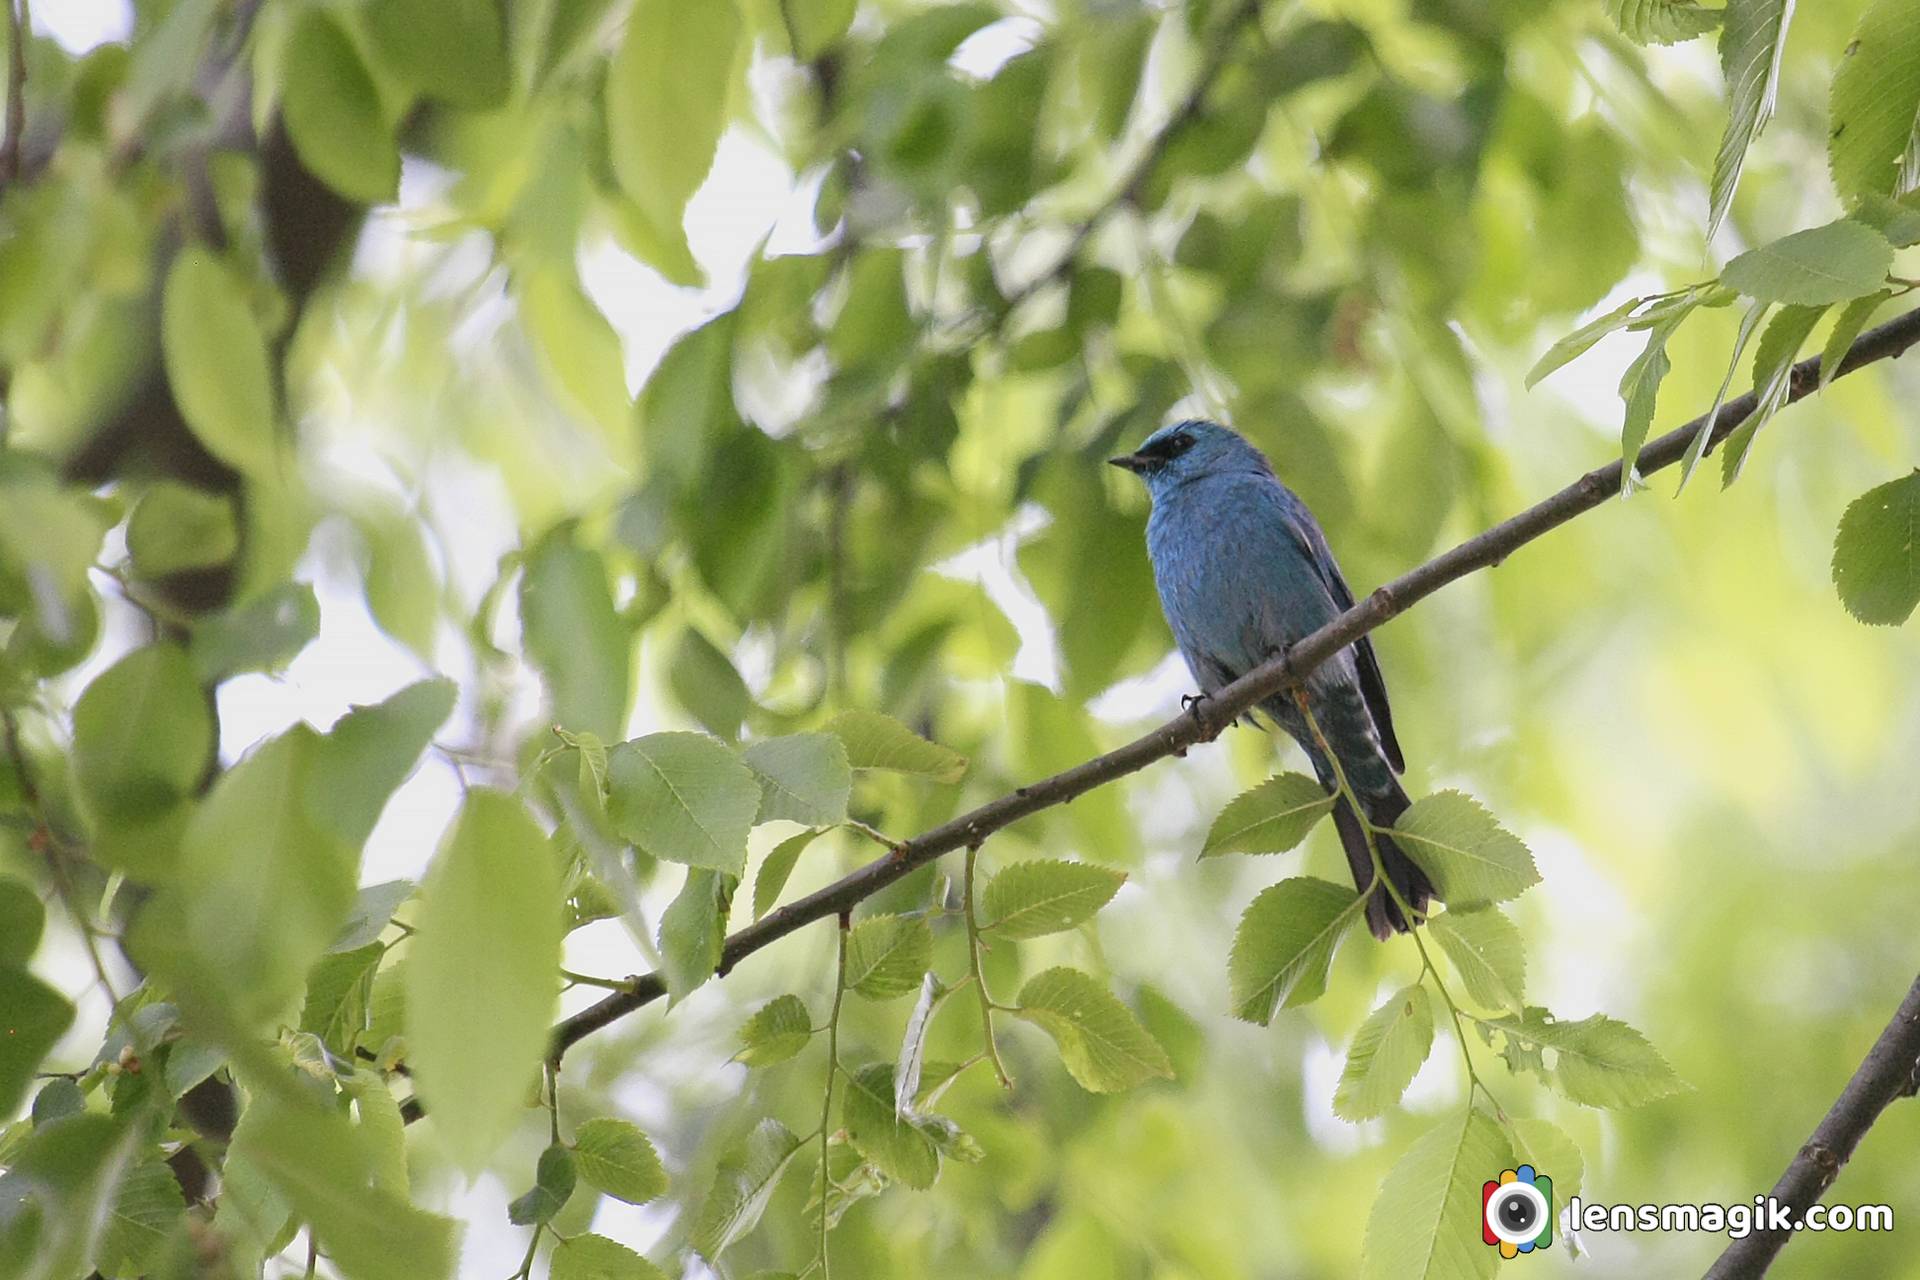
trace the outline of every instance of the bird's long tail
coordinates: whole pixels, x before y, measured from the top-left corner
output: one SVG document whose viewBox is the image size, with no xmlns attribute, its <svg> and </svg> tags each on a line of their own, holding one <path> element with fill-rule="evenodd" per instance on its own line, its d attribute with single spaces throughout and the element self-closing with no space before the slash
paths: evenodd
<svg viewBox="0 0 1920 1280">
<path fill-rule="evenodd" d="M 1376 832 L 1374 837 L 1383 868 L 1397 891 L 1415 910 L 1423 913 L 1435 895 L 1434 886 L 1426 875 L 1387 834 Z M 1343 795 L 1335 804 L 1333 815 L 1357 888 L 1364 889 L 1376 879 L 1365 832 Z M 1384 885 L 1375 885 L 1365 911 L 1373 936 L 1384 941 L 1397 932 L 1406 932 L 1409 926 L 1404 914 Z M 1396 780 L 1390 792 L 1359 797 L 1369 820 L 1375 827 L 1390 827 L 1411 804 Z"/>
</svg>

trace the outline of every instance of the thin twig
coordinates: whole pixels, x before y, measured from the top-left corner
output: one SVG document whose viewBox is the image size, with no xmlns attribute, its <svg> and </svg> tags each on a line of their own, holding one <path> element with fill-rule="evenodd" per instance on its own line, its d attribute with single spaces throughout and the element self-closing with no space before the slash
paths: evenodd
<svg viewBox="0 0 1920 1280">
<path fill-rule="evenodd" d="M 1820 1199 L 1883 1110 L 1898 1097 L 1914 1092 L 1920 1052 L 1920 978 L 1916 978 L 1895 1014 L 1804 1146 L 1797 1152 L 1771 1191 L 1773 1199 L 1788 1206 L 1796 1223 Z M 1706 1280 L 1751 1280 L 1764 1275 L 1793 1232 L 1761 1229 L 1730 1243 L 1706 1274 Z"/>
<path fill-rule="evenodd" d="M 820 1126 L 820 1215 L 817 1264 L 823 1280 L 830 1279 L 829 1230 L 829 1211 L 828 1200 L 830 1185 L 829 1163 L 830 1123 L 832 1103 L 837 1074 L 840 1070 L 838 1054 L 838 1026 L 846 984 L 847 943 L 851 924 L 849 914 L 843 913 L 838 918 L 837 954 L 835 991 L 828 1023 L 827 1067 Z"/>
<path fill-rule="evenodd" d="M 978 851 L 978 845 L 969 845 L 966 851 L 963 878 L 963 894 L 971 977 L 977 992 L 981 1014 L 984 1051 L 993 1066 L 996 1076 L 1003 1089 L 1011 1089 L 1013 1084 L 998 1053 L 993 1021 L 994 1004 L 987 986 L 981 957 L 982 949 L 975 905 L 975 867 Z"/>
</svg>

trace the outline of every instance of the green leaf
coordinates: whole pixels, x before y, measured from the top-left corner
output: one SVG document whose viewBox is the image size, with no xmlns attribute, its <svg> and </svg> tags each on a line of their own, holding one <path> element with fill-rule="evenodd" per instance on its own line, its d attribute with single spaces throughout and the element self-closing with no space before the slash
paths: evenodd
<svg viewBox="0 0 1920 1280">
<path fill-rule="evenodd" d="M 1824 390 L 1837 374 L 1846 356 L 1875 311 L 1894 295 L 1891 289 L 1883 289 L 1849 302 L 1839 315 L 1822 349 L 1820 369 L 1819 389 Z"/>
<path fill-rule="evenodd" d="M 1675 494 L 1684 489 L 1705 453 L 1745 349 L 1772 304 L 1756 300 L 1742 318 L 1729 364 L 1710 411 L 1702 421 L 1683 456 L 1682 476 Z"/>
<path fill-rule="evenodd" d="M 212 454 L 243 473 L 266 472 L 276 464 L 275 407 L 266 343 L 251 307 L 246 283 L 212 252 L 195 245 L 182 250 L 168 271 L 162 306 L 162 344 L 169 383 L 190 428 Z M 328 21 L 311 10 L 308 18 Z"/>
<path fill-rule="evenodd" d="M 144 493 L 130 515 L 125 538 L 135 574 L 150 580 L 185 571 L 219 566 L 232 560 L 239 548 L 239 533 L 232 498 L 171 481 L 158 481 Z"/>
<path fill-rule="evenodd" d="M 852 778 L 844 744 L 834 734 L 820 733 L 795 734 L 754 743 L 743 751 L 742 759 L 757 776 L 763 793 L 756 824 L 781 819 L 811 826 L 832 826 L 845 820 Z"/>
<path fill-rule="evenodd" d="M 749 1137 L 741 1156 L 724 1163 L 692 1229 L 691 1244 L 708 1262 L 716 1261 L 723 1251 L 751 1232 L 760 1220 L 780 1180 L 800 1148 L 800 1141 L 781 1123 L 770 1118 L 762 1121 Z"/>
<path fill-rule="evenodd" d="M 329 948 L 355 898 L 358 855 L 318 820 L 307 800 L 320 738 L 303 725 L 263 744 L 221 776 L 193 814 L 182 836 L 179 871 L 162 911 L 145 913 L 140 934 L 166 955 L 155 956 L 172 981 L 198 1002 L 213 1001 L 242 1026 L 255 1027 L 283 1014 L 301 990 L 309 969 Z M 180 921 L 177 933 L 167 926 L 172 917 Z"/>
<path fill-rule="evenodd" d="M 1724 16 L 1721 10 L 1704 8 L 1692 0 L 1608 0 L 1608 13 L 1622 33 L 1638 44 L 1673 44 L 1694 38 L 1718 26 Z"/>
<path fill-rule="evenodd" d="M 1920 191 L 1910 190 L 1897 199 L 1879 195 L 1865 195 L 1855 203 L 1852 212 L 1853 218 L 1875 228 L 1897 249 L 1910 247 L 1920 241 Z M 1916 165 L 1920 165 L 1920 141 L 1911 155 Z"/>
<path fill-rule="evenodd" d="M 640 1130 L 625 1121 L 609 1118 L 596 1118 L 579 1125 L 573 1145 L 579 1175 L 587 1184 L 602 1193 L 629 1204 L 645 1204 L 665 1193 L 669 1181 L 652 1144 Z"/>
<path fill-rule="evenodd" d="M 916 1115 L 925 1058 L 927 1032 L 932 1020 L 948 990 L 936 973 L 929 971 L 923 978 L 919 996 L 903 1030 L 901 1047 L 896 1057 L 894 1073 L 894 1110 L 903 1117 Z"/>
<path fill-rule="evenodd" d="M 812 62 L 846 34 L 856 12 L 857 0 L 790 0 L 782 10 L 789 23 L 794 55 L 800 62 Z"/>
<path fill-rule="evenodd" d="M 1832 559 L 1832 577 L 1844 607 L 1859 621 L 1874 625 L 1898 625 L 1904 623 L 1920 603 L 1920 469 L 1907 476 L 1873 488 L 1849 505 L 1840 521 Z"/>
<path fill-rule="evenodd" d="M 1481 1242 L 1482 1183 L 1512 1164 L 1510 1146 L 1496 1121 L 1471 1107 L 1418 1138 L 1388 1173 L 1369 1215 L 1362 1249 L 1361 1276 L 1366 1280 L 1458 1280 L 1493 1277 L 1500 1253 Z"/>
<path fill-rule="evenodd" d="M 212 683 L 243 672 L 280 670 L 319 634 L 320 610 L 312 586 L 287 582 L 228 611 L 199 619 L 188 645 L 189 658 L 200 680 Z"/>
<path fill-rule="evenodd" d="M 1309 1003 L 1323 993 L 1335 948 L 1362 911 L 1364 900 L 1355 890 L 1315 878 L 1305 877 L 1285 880 L 1263 890 L 1246 910 L 1235 934 L 1228 963 L 1234 1016 L 1266 1026 L 1276 1009 Z"/>
<path fill-rule="evenodd" d="M 932 959 L 932 934 L 925 918 L 894 915 L 874 915 L 855 923 L 846 940 L 846 987 L 871 1000 L 889 999 L 918 990 Z"/>
<path fill-rule="evenodd" d="M 1792 388 L 1792 370 L 1798 354 L 1826 307 L 1784 306 L 1774 316 L 1763 333 L 1754 360 L 1755 409 L 1725 441 L 1721 458 L 1723 487 L 1730 486 L 1741 474 L 1758 431 L 1784 406 Z"/>
<path fill-rule="evenodd" d="M 0 1115 L 12 1115 L 43 1059 L 71 1024 L 75 1010 L 59 993 L 22 969 L 0 967 Z"/>
<path fill-rule="evenodd" d="M 1398 1101 L 1431 1051 L 1434 1030 L 1431 1003 L 1425 988 L 1416 983 L 1399 991 L 1367 1017 L 1356 1032 L 1331 1103 L 1335 1114 L 1354 1122 L 1377 1117 Z"/>
<path fill-rule="evenodd" d="M 595 733 L 604 739 L 617 739 L 624 725 L 631 696 L 631 634 L 615 610 L 605 562 L 599 554 L 574 544 L 570 528 L 563 526 L 542 538 L 530 552 L 520 587 L 519 608 L 526 652 L 546 683 L 552 715 L 564 728 Z"/>
<path fill-rule="evenodd" d="M 1090 918 L 1109 902 L 1126 880 L 1125 873 L 1091 864 L 1058 860 L 1018 862 L 1003 869 L 992 878 L 982 892 L 981 905 L 989 921 L 981 930 L 1011 939 L 1022 940 L 1072 929 Z"/>
<path fill-rule="evenodd" d="M 1832 80 L 1829 120 L 1829 161 L 1835 188 L 1844 203 L 1869 194 L 1890 194 L 1898 188 L 1902 160 L 1914 136 L 1916 112 L 1920 112 L 1920 12 L 1907 0 L 1876 0 L 1862 14 Z"/>
<path fill-rule="evenodd" d="M 1214 820 L 1200 854 L 1204 858 L 1230 853 L 1258 854 L 1284 852 L 1297 846 L 1320 820 L 1331 811 L 1336 800 L 1313 779 L 1291 772 L 1276 775 L 1232 800 Z"/>
<path fill-rule="evenodd" d="M 1893 246 L 1880 232 L 1855 219 L 1845 218 L 1814 228 L 1799 231 L 1736 256 L 1722 271 L 1722 283 L 1762 301 L 1808 306 L 1833 304 L 1876 292 L 1883 286 L 1893 258 Z"/>
<path fill-rule="evenodd" d="M 1471 998 L 1485 1008 L 1517 1011 L 1523 1008 L 1526 961 L 1523 942 L 1517 928 L 1496 909 L 1490 906 L 1474 910 L 1452 909 L 1428 918 L 1429 933 L 1439 942 Z"/>
<path fill-rule="evenodd" d="M 654 225 L 677 235 L 688 200 L 707 177 L 724 127 L 744 29 L 732 0 L 688 5 L 679 0 L 637 0 L 629 16 L 622 44 L 609 65 L 606 90 L 606 121 L 612 169 L 622 189 Z"/>
<path fill-rule="evenodd" d="M 764 859 L 755 879 L 753 893 L 753 919 L 758 920 L 774 907 L 790 876 L 800 854 L 821 832 L 809 830 L 797 834 L 780 843 Z"/>
<path fill-rule="evenodd" d="M 583 1234 L 560 1239 L 550 1257 L 550 1280 L 667 1280 L 665 1273 L 640 1255 L 620 1243 L 599 1235 Z"/>
<path fill-rule="evenodd" d="M 562 889 L 543 835 L 516 797 L 477 787 L 468 794 L 426 877 L 404 971 L 408 1052 L 417 1088 L 444 1145 L 463 1169 L 478 1170 L 513 1129 L 525 1107 L 528 1087 L 545 1056 L 554 1008 L 562 940 Z"/>
<path fill-rule="evenodd" d="M 744 872 L 747 838 L 763 798 L 755 774 L 721 743 L 703 735 L 685 732 L 657 733 L 616 745 L 608 755 L 609 816 L 620 835 L 654 857 L 738 876 Z"/>
<path fill-rule="evenodd" d="M 367 1028 L 373 980 L 387 949 L 381 943 L 373 942 L 351 951 L 330 953 L 317 962 L 309 972 L 304 1006 L 299 1021 L 300 1029 L 318 1036 L 335 1054 L 351 1062 L 356 1037 Z"/>
<path fill-rule="evenodd" d="M 571 270 L 535 269 L 516 274 L 515 286 L 520 318 L 540 357 L 545 370 L 559 396 L 610 440 L 619 440 L 629 427 L 632 402 L 627 390 L 623 351 L 619 337 L 606 317 L 586 296 Z"/>
<path fill-rule="evenodd" d="M 430 1280 L 451 1275 L 457 1253 L 457 1228 L 451 1220 L 417 1209 L 401 1197 L 373 1186 L 375 1161 L 364 1136 L 348 1125 L 342 1115 L 295 1103 L 275 1092 L 255 1096 L 233 1141 L 231 1153 L 263 1172 L 300 1218 L 310 1224 L 322 1253 L 347 1280 Z"/>
<path fill-rule="evenodd" d="M 1711 239 L 1728 212 L 1749 148 L 1773 113 L 1783 53 L 1795 0 L 1729 0 L 1724 9 L 1724 24 L 1718 48 L 1729 97 L 1729 120 L 1713 165 L 1707 238 Z"/>
<path fill-rule="evenodd" d="M 696 628 L 687 627 L 675 645 L 668 669 L 668 682 L 676 700 L 710 732 L 730 742 L 738 738 L 743 721 L 754 711 L 754 699 L 729 657 Z"/>
<path fill-rule="evenodd" d="M 450 679 L 435 678 L 408 685 L 377 705 L 351 707 L 321 739 L 309 787 L 309 803 L 348 845 L 357 848 L 366 841 L 390 797 L 411 774 L 422 752 L 452 711 L 459 690 Z"/>
<path fill-rule="evenodd" d="M 29 884 L 11 876 L 0 876 L 0 968 L 24 968 L 37 949 L 44 927 L 45 910 L 40 900 Z"/>
<path fill-rule="evenodd" d="M 1055 967 L 1028 979 L 1018 998 L 1017 1016 L 1042 1028 L 1054 1039 L 1069 1074 L 1084 1088 L 1095 1093 L 1121 1092 L 1153 1079 L 1171 1079 L 1174 1073 L 1164 1051 L 1132 1013 L 1091 976 L 1071 968 Z"/>
<path fill-rule="evenodd" d="M 504 8 L 497 0 L 381 0 L 361 10 L 373 54 L 384 71 L 415 92 L 463 108 L 484 109 L 505 105 L 511 84 L 503 18 Z"/>
<path fill-rule="evenodd" d="M 1552 1177 L 1556 1200 L 1567 1201 L 1579 1193 L 1583 1181 L 1584 1161 L 1579 1149 L 1564 1132 L 1550 1122 L 1535 1118 L 1518 1118 L 1512 1121 L 1514 1155 L 1516 1159 L 1533 1165 L 1536 1170 Z"/>
<path fill-rule="evenodd" d="M 141 1136 L 115 1119 L 99 1112 L 80 1112 L 36 1126 L 21 1147 L 9 1157 L 2 1196 L 8 1207 L 6 1229 L 0 1229 L 0 1261 L 9 1277 L 65 1277 L 86 1275 L 95 1240 L 95 1228 L 108 1216 L 119 1176 L 133 1158 Z M 17 1229 L 24 1221 L 29 1224 L 24 1232 Z"/>
<path fill-rule="evenodd" d="M 129 1280 L 147 1274 L 170 1235 L 185 1220 L 185 1206 L 180 1187 L 167 1163 L 156 1154 L 153 1158 L 136 1160 L 120 1179 L 94 1259 L 95 1270 L 112 1280 Z"/>
<path fill-rule="evenodd" d="M 375 83 L 353 42 L 327 9 L 308 7 L 302 11 L 280 61 L 286 74 L 282 90 L 282 108 L 288 134 L 303 164 L 340 195 L 361 204 L 384 204 L 396 199 L 401 159 Z"/>
<path fill-rule="evenodd" d="M 440 618 L 440 580 L 429 555 L 419 518 L 399 511 L 377 508 L 359 514 L 356 523 L 366 554 L 362 586 L 369 611 L 382 631 L 407 647 L 426 665 L 433 665 Z"/>
<path fill-rule="evenodd" d="M 1540 881 L 1530 853 L 1522 842 L 1506 831 L 1477 801 L 1457 791 L 1443 791 L 1416 801 L 1393 825 L 1394 839 L 1432 879 L 1440 897 L 1455 909 L 1511 899 Z"/>
<path fill-rule="evenodd" d="M 411 897 L 415 886 L 409 880 L 394 880 L 360 888 L 354 906 L 330 950 L 337 953 L 355 950 L 379 939 L 400 907 Z"/>
<path fill-rule="evenodd" d="M 827 730 L 840 738 L 846 747 L 849 764 L 855 769 L 879 769 L 918 775 L 943 783 L 958 782 L 969 765 L 966 757 L 923 738 L 892 717 L 870 711 L 848 711 L 837 715 L 827 726 Z"/>
<path fill-rule="evenodd" d="M 813 1029 L 810 1013 L 798 996 L 785 994 L 764 1005 L 743 1024 L 739 1034 L 741 1047 L 733 1059 L 751 1068 L 764 1067 L 790 1059 L 804 1049 L 811 1039 Z"/>
<path fill-rule="evenodd" d="M 1576 1022 L 1560 1022 L 1544 1008 L 1528 1007 L 1523 1014 L 1481 1020 L 1484 1025 L 1504 1032 L 1510 1045 L 1517 1043 L 1529 1062 L 1544 1061 L 1543 1051 L 1553 1051 L 1554 1060 L 1537 1069 L 1569 1099 L 1587 1106 L 1614 1108 L 1636 1106 L 1689 1088 L 1639 1032 L 1621 1021 L 1597 1014 Z"/>
<path fill-rule="evenodd" d="M 1574 332 L 1554 343 L 1539 359 L 1526 375 L 1525 384 L 1529 390 L 1546 377 L 1587 351 L 1604 337 L 1633 323 L 1635 311 L 1641 306 L 1643 299 L 1635 297 L 1591 321 Z"/>
<path fill-rule="evenodd" d="M 194 793 L 214 749 L 214 725 L 209 700 L 181 649 L 163 642 L 136 649 L 95 678 L 79 699 L 73 714 L 73 768 L 78 797 L 95 823 L 109 827 L 134 824 L 160 816 Z M 170 851 L 154 843 L 132 841 L 111 847 L 112 865 L 149 879 L 163 873 Z"/>
<path fill-rule="evenodd" d="M 715 974 L 722 957 L 727 916 L 738 878 L 709 868 L 691 867 L 687 872 L 682 889 L 662 915 L 658 936 L 663 968 L 671 1005 L 676 1003 Z"/>
<path fill-rule="evenodd" d="M 358 1116 L 354 1131 L 369 1154 L 372 1186 L 405 1200 L 409 1193 L 405 1140 L 405 1124 L 397 1101 L 383 1076 L 371 1067 L 361 1066 L 341 1080 L 342 1089 L 352 1099 Z"/>
<path fill-rule="evenodd" d="M 526 1226 L 548 1223 L 563 1208 L 575 1189 L 577 1175 L 573 1153 L 567 1146 L 556 1143 L 546 1148 L 538 1159 L 534 1186 L 508 1205 L 508 1218 L 512 1224 Z"/>
<path fill-rule="evenodd" d="M 932 1186 L 939 1172 L 939 1154 L 933 1142 L 912 1119 L 898 1114 L 895 1107 L 894 1064 L 882 1063 L 866 1066 L 849 1076 L 841 1112 L 842 1123 L 857 1151 L 886 1175 L 914 1189 L 924 1190 Z"/>
<path fill-rule="evenodd" d="M 1689 309 L 1679 309 L 1665 316 L 1649 330 L 1646 348 L 1628 366 L 1619 385 L 1619 392 L 1625 408 L 1622 431 L 1622 454 L 1625 473 L 1631 477 L 1641 448 L 1649 432 L 1657 403 L 1658 389 L 1672 366 L 1665 349 L 1667 342 L 1690 313 Z M 1629 486 L 1623 482 L 1622 492 L 1627 493 Z"/>
</svg>

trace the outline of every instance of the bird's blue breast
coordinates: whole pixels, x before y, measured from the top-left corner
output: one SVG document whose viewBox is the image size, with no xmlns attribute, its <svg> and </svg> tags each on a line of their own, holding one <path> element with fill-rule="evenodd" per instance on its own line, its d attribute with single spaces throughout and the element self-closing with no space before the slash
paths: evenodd
<svg viewBox="0 0 1920 1280">
<path fill-rule="evenodd" d="M 1194 479 L 1157 497 L 1147 526 L 1148 549 L 1162 606 L 1181 649 L 1202 689 L 1208 692 L 1273 656 L 1338 614 L 1322 573 L 1307 549 L 1312 542 L 1298 533 L 1311 518 L 1299 501 L 1271 476 L 1250 472 L 1232 472 Z"/>
</svg>

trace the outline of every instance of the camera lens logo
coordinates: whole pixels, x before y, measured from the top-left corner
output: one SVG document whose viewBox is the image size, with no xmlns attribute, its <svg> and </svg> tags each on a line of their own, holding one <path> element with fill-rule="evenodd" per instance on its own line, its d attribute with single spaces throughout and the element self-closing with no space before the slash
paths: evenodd
<svg viewBox="0 0 1920 1280">
<path fill-rule="evenodd" d="M 1497 1246 L 1502 1257 L 1510 1259 L 1520 1254 L 1551 1247 L 1553 1226 L 1552 1179 L 1524 1163 L 1516 1169 L 1504 1170 L 1498 1178 L 1483 1183 L 1483 1242 L 1491 1246 Z"/>
</svg>

